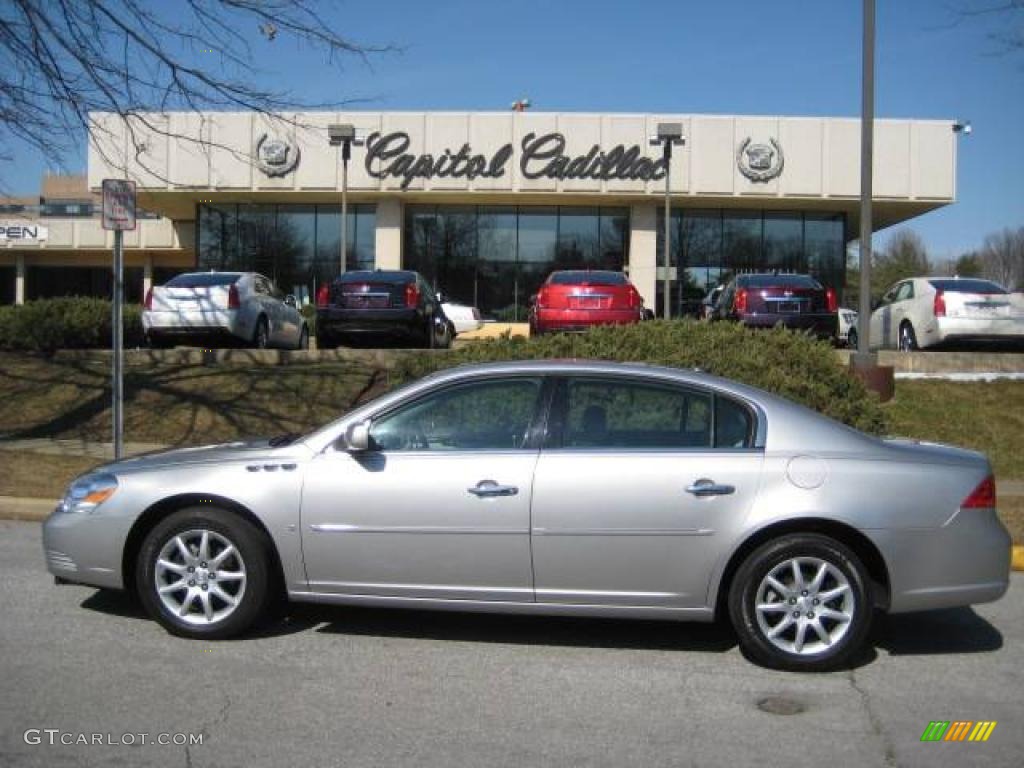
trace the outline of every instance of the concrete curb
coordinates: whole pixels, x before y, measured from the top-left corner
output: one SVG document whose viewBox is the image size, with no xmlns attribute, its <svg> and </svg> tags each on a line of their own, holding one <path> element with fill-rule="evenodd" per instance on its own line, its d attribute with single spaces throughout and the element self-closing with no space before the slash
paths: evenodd
<svg viewBox="0 0 1024 768">
<path fill-rule="evenodd" d="M 45 499 L 0 496 L 0 520 L 35 522 L 42 522 L 56 506 L 56 501 Z M 1024 545 L 1012 545 L 1012 570 L 1017 571 L 1024 571 Z"/>
</svg>

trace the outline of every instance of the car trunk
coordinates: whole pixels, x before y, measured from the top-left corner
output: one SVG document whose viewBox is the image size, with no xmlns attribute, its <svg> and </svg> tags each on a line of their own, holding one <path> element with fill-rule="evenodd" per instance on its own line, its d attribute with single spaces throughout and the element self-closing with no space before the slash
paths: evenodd
<svg viewBox="0 0 1024 768">
<path fill-rule="evenodd" d="M 828 312 L 828 304 L 825 290 L 821 288 L 789 286 L 766 286 L 747 288 L 747 312 L 762 314 L 815 314 Z"/>
<path fill-rule="evenodd" d="M 339 307 L 350 309 L 377 309 L 400 308 L 407 306 L 407 295 L 411 292 L 410 286 L 415 287 L 415 283 L 371 281 L 337 283 L 332 288 L 330 298 L 331 303 Z"/>
<path fill-rule="evenodd" d="M 635 307 L 631 285 L 588 285 L 584 284 L 570 285 L 549 284 L 543 287 L 540 298 L 540 303 L 544 308 L 557 309 L 586 310 L 627 310 Z"/>
<path fill-rule="evenodd" d="M 231 285 L 220 285 L 200 286 L 188 287 L 184 286 L 178 287 L 165 286 L 152 288 L 152 293 L 150 310 L 155 311 L 167 311 L 198 312 L 224 310 L 229 308 Z"/>
<path fill-rule="evenodd" d="M 977 292 L 964 292 L 952 290 L 937 291 L 936 302 L 945 303 L 945 316 L 978 319 L 1017 317 L 1024 318 L 1024 294 L 983 293 Z"/>
</svg>

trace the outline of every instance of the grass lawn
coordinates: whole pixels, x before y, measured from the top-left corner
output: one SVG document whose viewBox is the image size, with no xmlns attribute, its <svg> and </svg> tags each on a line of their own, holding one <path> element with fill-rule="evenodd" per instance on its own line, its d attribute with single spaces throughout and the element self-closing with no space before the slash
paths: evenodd
<svg viewBox="0 0 1024 768">
<path fill-rule="evenodd" d="M 126 440 L 174 445 L 193 445 L 313 429 L 388 388 L 387 372 L 359 362 L 283 366 L 167 365 L 126 368 Z M 885 406 L 890 434 L 954 444 L 985 451 L 993 463 L 998 480 L 1024 480 L 1024 382 L 965 383 L 930 381 L 899 381 L 895 400 Z M 59 358 L 52 360 L 0 352 L 0 434 L 12 438 L 53 437 L 109 441 L 109 369 L 105 360 Z M 0 495 L 57 497 L 71 478 L 97 463 L 94 459 L 0 451 Z M 1001 496 L 1000 510 L 1018 542 L 1024 542 L 1024 497 Z"/>
</svg>

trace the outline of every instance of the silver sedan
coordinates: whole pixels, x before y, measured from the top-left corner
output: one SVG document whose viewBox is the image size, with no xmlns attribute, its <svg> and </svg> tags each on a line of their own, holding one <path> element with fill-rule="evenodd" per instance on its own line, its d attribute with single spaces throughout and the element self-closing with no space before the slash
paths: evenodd
<svg viewBox="0 0 1024 768">
<path fill-rule="evenodd" d="M 202 639 L 226 638 L 247 630 L 276 598 L 334 604 L 559 615 L 707 621 L 729 617 L 748 656 L 768 666 L 821 670 L 846 664 L 865 644 L 875 608 L 897 613 L 994 601 L 1007 590 L 1011 538 L 996 516 L 994 476 L 984 455 L 952 447 L 870 437 L 768 393 L 698 372 L 593 362 L 522 362 L 458 368 L 433 375 L 382 397 L 309 435 L 174 451 L 111 463 L 76 480 L 43 528 L 46 563 L 58 580 L 135 591 L 153 617 L 174 633 Z"/>
</svg>

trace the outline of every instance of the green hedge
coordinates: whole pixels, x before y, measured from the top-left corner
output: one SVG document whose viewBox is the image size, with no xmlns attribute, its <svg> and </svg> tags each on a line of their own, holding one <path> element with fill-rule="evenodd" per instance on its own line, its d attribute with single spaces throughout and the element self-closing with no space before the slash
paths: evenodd
<svg viewBox="0 0 1024 768">
<path fill-rule="evenodd" d="M 504 337 L 472 343 L 446 354 L 406 356 L 399 361 L 394 382 L 399 383 L 446 367 L 469 363 L 531 359 L 570 358 L 649 363 L 682 368 L 695 368 L 755 386 L 803 404 L 834 419 L 870 433 L 881 434 L 886 430 L 885 416 L 875 396 L 839 365 L 831 345 L 785 329 L 751 330 L 734 323 L 710 323 L 684 320 L 680 321 L 650 321 L 633 325 L 599 327 L 578 335 L 561 334 L 528 339 Z"/>
<path fill-rule="evenodd" d="M 52 354 L 59 349 L 111 348 L 111 301 L 92 298 L 73 297 L 48 299 L 27 302 L 23 305 L 0 307 L 0 349 Z M 124 343 L 126 347 L 140 346 L 145 342 L 141 321 L 141 306 L 127 303 L 124 308 Z"/>
</svg>

